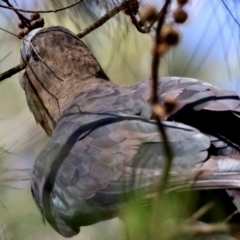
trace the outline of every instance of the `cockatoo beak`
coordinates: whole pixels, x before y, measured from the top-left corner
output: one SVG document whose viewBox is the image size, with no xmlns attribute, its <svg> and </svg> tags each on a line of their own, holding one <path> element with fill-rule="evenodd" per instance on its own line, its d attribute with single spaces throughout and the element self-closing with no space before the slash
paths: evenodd
<svg viewBox="0 0 240 240">
<path fill-rule="evenodd" d="M 32 39 L 37 33 L 38 32 L 44 28 L 36 28 L 31 31 L 24 37 L 22 47 L 21 45 L 20 53 L 21 57 L 20 61 L 20 65 L 23 69 L 26 66 L 29 60 L 31 49 L 32 48 L 30 42 Z"/>
</svg>

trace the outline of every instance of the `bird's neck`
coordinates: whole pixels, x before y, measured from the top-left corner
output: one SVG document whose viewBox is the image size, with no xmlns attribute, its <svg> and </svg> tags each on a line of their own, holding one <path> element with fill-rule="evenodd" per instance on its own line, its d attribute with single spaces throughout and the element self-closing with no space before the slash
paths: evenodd
<svg viewBox="0 0 240 240">
<path fill-rule="evenodd" d="M 44 96 L 44 94 L 40 94 L 39 98 L 41 98 L 43 107 L 39 108 L 42 110 L 36 109 L 31 109 L 37 122 L 41 125 L 47 134 L 47 135 L 51 136 L 59 120 L 64 113 L 66 113 L 73 103 L 76 96 L 83 95 L 87 92 L 91 92 L 91 90 L 97 89 L 99 85 L 105 84 L 111 84 L 111 82 L 104 79 L 93 76 L 87 77 L 77 81 L 62 82 L 58 82 L 58 86 L 54 86 L 56 87 L 49 90 L 53 94 L 47 94 L 47 97 Z"/>
<path fill-rule="evenodd" d="M 107 85 L 112 85 L 113 83 L 109 81 L 105 81 L 107 80 L 105 79 L 94 77 L 93 77 L 90 79 L 82 80 L 73 91 L 74 91 L 71 97 L 61 98 L 60 101 L 60 106 L 61 106 L 60 110 L 60 114 L 59 118 L 68 111 L 71 107 L 77 103 L 79 105 L 84 104 L 84 102 L 88 96 L 87 95 L 92 92 L 98 90 L 100 90 L 100 88 L 104 88 Z"/>
</svg>

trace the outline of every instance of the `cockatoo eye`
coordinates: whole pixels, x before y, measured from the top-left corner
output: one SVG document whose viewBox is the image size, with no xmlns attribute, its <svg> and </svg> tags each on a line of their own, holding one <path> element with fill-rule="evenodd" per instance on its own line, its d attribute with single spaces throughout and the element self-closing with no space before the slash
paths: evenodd
<svg viewBox="0 0 240 240">
<path fill-rule="evenodd" d="M 35 46 L 37 47 L 34 47 L 34 49 L 31 49 L 31 55 L 29 60 L 31 60 L 31 59 L 36 62 L 40 61 L 39 60 L 38 54 L 40 53 L 39 47 Z"/>
</svg>

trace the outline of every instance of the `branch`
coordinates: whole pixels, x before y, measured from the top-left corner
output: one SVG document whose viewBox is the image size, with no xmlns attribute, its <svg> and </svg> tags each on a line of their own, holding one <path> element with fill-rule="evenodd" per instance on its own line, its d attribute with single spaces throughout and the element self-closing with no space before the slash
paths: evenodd
<svg viewBox="0 0 240 240">
<path fill-rule="evenodd" d="M 209 239 L 206 237 L 211 236 L 217 234 L 225 234 L 230 235 L 233 237 L 239 236 L 240 230 L 239 226 L 238 224 L 216 223 L 203 223 L 199 221 L 188 219 L 187 220 L 179 221 L 179 220 L 171 222 L 168 229 L 161 229 L 162 236 L 161 234 L 161 239 L 167 240 L 180 239 L 187 239 L 191 238 L 191 239 L 195 236 L 205 236 L 206 239 Z M 207 204 L 206 207 L 209 211 L 210 204 L 207 208 Z M 204 238 L 199 238 L 202 239 Z M 228 239 L 230 238 L 225 238 Z M 166 228 L 166 224 L 165 227 Z"/>
<path fill-rule="evenodd" d="M 179 237 L 188 236 L 204 235 L 221 234 L 234 234 L 239 233 L 239 225 L 231 225 L 223 223 L 208 224 L 204 224 L 197 223 L 193 224 L 180 224 L 180 226 L 176 227 L 177 230 L 172 234 L 165 239 L 179 239 Z"/>
<path fill-rule="evenodd" d="M 117 6 L 107 13 L 102 17 L 91 25 L 90 26 L 86 28 L 78 34 L 76 35 L 80 38 L 81 38 L 85 36 L 89 33 L 96 29 L 104 24 L 113 17 L 120 12 L 126 9 L 127 9 L 129 2 L 128 4 L 128 0 L 124 0 L 119 6 Z"/>
<path fill-rule="evenodd" d="M 163 194 L 166 183 L 167 185 L 168 174 L 170 170 L 171 165 L 173 156 L 167 137 L 165 130 L 158 115 L 156 113 L 156 106 L 158 106 L 161 108 L 161 106 L 159 106 L 158 90 L 158 73 L 160 61 L 160 55 L 156 48 L 153 54 L 152 65 L 152 99 L 153 111 L 157 116 L 157 124 L 160 132 L 163 139 L 164 146 L 164 150 L 166 158 L 165 164 L 162 175 L 161 180 L 159 185 L 158 194 L 159 197 Z M 160 42 L 160 32 L 165 19 L 166 14 L 169 6 L 171 2 L 171 0 L 166 0 L 164 5 L 160 12 L 159 17 L 155 40 L 156 44 L 156 46 L 158 46 Z"/>
<path fill-rule="evenodd" d="M 19 65 L 16 66 L 10 69 L 5 72 L 0 74 L 0 82 L 7 78 L 9 78 L 13 75 L 19 72 L 25 68 L 26 67 L 22 67 Z"/>
<path fill-rule="evenodd" d="M 198 219 L 211 209 L 214 205 L 214 202 L 210 202 L 208 203 L 202 207 L 190 217 L 190 219 L 191 221 L 196 220 Z"/>
<path fill-rule="evenodd" d="M 173 155 L 168 140 L 167 136 L 159 115 L 156 114 L 155 110 L 157 105 L 161 108 L 159 105 L 158 92 L 158 73 L 160 61 L 160 55 L 156 47 L 153 54 L 152 65 L 152 101 L 153 111 L 156 116 L 157 125 L 162 137 L 163 141 L 164 148 L 164 152 L 166 159 L 164 162 L 164 168 L 161 177 L 159 181 L 159 186 L 157 192 L 158 194 L 153 204 L 153 211 L 152 215 L 151 224 L 152 229 L 150 237 L 154 240 L 155 230 L 159 228 L 155 226 L 159 224 L 158 218 L 159 214 L 158 208 L 159 209 L 158 205 L 161 198 L 164 192 L 165 186 L 167 185 L 168 177 L 172 162 Z M 166 0 L 164 5 L 161 10 L 159 14 L 158 27 L 157 25 L 155 41 L 157 47 L 160 42 L 160 32 L 163 25 L 168 8 L 172 0 Z"/>
<path fill-rule="evenodd" d="M 18 8 L 16 8 L 12 6 L 8 6 L 0 4 L 0 8 L 3 8 L 19 12 L 34 13 L 54 13 L 65 10 L 74 6 L 82 2 L 84 0 L 78 0 L 78 1 L 65 7 L 57 9 L 47 10 L 29 10 Z"/>
<path fill-rule="evenodd" d="M 5 2 L 8 6 L 3 5 L 5 9 L 6 8 L 9 8 L 13 10 L 18 16 L 18 18 L 21 19 L 19 20 L 23 22 L 26 27 L 30 27 L 30 20 L 28 19 L 20 13 L 18 12 L 16 8 L 12 7 L 14 6 L 10 4 L 9 0 L 3 0 L 3 2 Z M 0 8 L 1 6 L 3 4 L 0 4 Z"/>
<path fill-rule="evenodd" d="M 162 8 L 161 10 L 153 19 L 149 25 L 145 27 L 142 27 L 140 23 L 137 19 L 133 12 L 132 8 L 131 10 L 131 6 L 129 3 L 128 10 L 129 8 L 129 13 L 131 20 L 133 24 L 139 32 L 146 34 L 146 33 L 150 33 L 153 26 L 156 21 L 161 18 L 162 14 Z"/>
<path fill-rule="evenodd" d="M 131 19 L 133 24 L 139 32 L 144 33 L 150 33 L 151 29 L 151 27 L 143 28 L 141 27 L 137 19 L 133 13 L 132 9 L 131 8 L 130 6 L 129 8 L 130 17 Z"/>
<path fill-rule="evenodd" d="M 232 219 L 236 214 L 239 214 L 239 210 L 238 209 L 236 210 L 229 215 L 223 222 L 225 223 Z"/>
</svg>

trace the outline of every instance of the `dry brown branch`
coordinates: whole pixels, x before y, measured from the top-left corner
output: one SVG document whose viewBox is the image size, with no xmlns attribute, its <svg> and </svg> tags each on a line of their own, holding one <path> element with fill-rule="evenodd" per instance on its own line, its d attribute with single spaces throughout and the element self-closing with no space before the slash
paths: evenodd
<svg viewBox="0 0 240 240">
<path fill-rule="evenodd" d="M 7 71 L 0 74 L 0 82 L 6 79 L 6 78 L 10 78 L 10 77 L 24 69 L 24 67 L 22 67 L 19 65 L 16 66 L 8 70 Z"/>
<path fill-rule="evenodd" d="M 28 19 L 16 10 L 13 6 L 13 5 L 10 4 L 9 0 L 3 0 L 3 2 L 4 2 L 9 6 L 5 6 L 3 5 L 5 8 L 9 8 L 13 10 L 18 16 L 19 20 L 23 22 L 22 23 L 27 27 L 30 27 L 30 20 Z M 2 4 L 0 4 L 1 7 Z"/>
<path fill-rule="evenodd" d="M 236 210 L 229 215 L 223 222 L 225 223 L 229 221 L 237 214 L 239 214 L 239 210 L 238 209 Z"/>
<path fill-rule="evenodd" d="M 146 34 L 146 33 L 150 33 L 153 26 L 156 21 L 161 18 L 162 14 L 162 9 L 157 15 L 151 22 L 148 26 L 144 27 L 141 26 L 139 21 L 137 19 L 135 15 L 134 15 L 130 5 L 129 3 L 128 10 L 129 8 L 129 12 L 131 19 L 131 20 L 133 24 L 139 32 Z"/>
<path fill-rule="evenodd" d="M 157 197 L 154 201 L 153 206 L 154 210 L 152 215 L 151 230 L 151 239 L 154 239 L 155 234 L 157 229 L 159 229 L 155 227 L 159 224 L 158 218 L 159 220 L 159 213 L 158 209 L 159 209 L 158 205 L 161 198 L 164 192 L 166 185 L 167 185 L 168 177 L 171 166 L 173 156 L 172 153 L 168 140 L 165 130 L 159 116 L 157 115 L 156 114 L 156 119 L 158 128 L 163 140 L 164 149 L 164 153 L 166 157 L 166 159 L 164 163 L 164 168 L 162 174 L 162 175 L 159 181 L 158 193 Z M 153 107 L 159 104 L 158 93 L 157 91 L 158 87 L 158 73 L 160 61 L 160 57 L 159 53 L 156 48 L 153 54 L 152 65 L 152 105 Z M 160 42 L 160 32 L 166 16 L 171 0 L 166 0 L 164 5 L 160 12 L 157 29 L 156 30 L 156 35 L 155 39 L 156 47 Z M 154 112 L 154 107 L 153 110 Z"/>
<path fill-rule="evenodd" d="M 162 175 L 158 190 L 159 196 L 160 197 L 164 191 L 164 189 L 167 183 L 168 175 L 171 165 L 173 155 L 169 144 L 165 130 L 163 126 L 159 117 L 160 116 L 156 116 L 157 124 L 160 132 L 163 139 L 164 145 L 164 150 L 166 158 L 165 164 Z M 158 73 L 160 61 L 160 55 L 156 48 L 153 54 L 152 65 L 152 100 L 153 110 L 154 112 L 154 107 L 159 104 L 158 91 L 157 93 L 158 85 Z M 166 16 L 168 8 L 171 2 L 171 0 L 166 0 L 164 5 L 160 12 L 157 29 L 156 30 L 156 35 L 155 40 L 157 46 L 160 42 L 160 32 Z"/>
<path fill-rule="evenodd" d="M 208 224 L 202 224 L 196 223 L 198 224 L 184 224 L 181 226 L 179 226 L 177 230 L 170 239 L 177 239 L 179 236 L 184 235 L 190 236 L 199 235 L 219 234 L 227 233 L 231 233 L 237 231 L 239 231 L 239 226 L 237 225 L 229 225 L 224 223 Z"/>
<path fill-rule="evenodd" d="M 172 222 L 171 227 L 169 230 L 163 232 L 161 240 L 162 239 L 168 240 L 183 239 L 189 239 L 189 236 L 192 240 L 192 237 L 201 235 L 201 237 L 205 235 L 207 240 L 207 236 L 210 236 L 216 234 L 228 234 L 232 236 L 238 236 L 236 235 L 240 233 L 240 226 L 236 224 L 216 223 L 210 223 L 206 224 L 198 221 L 191 222 L 187 221 L 180 221 Z"/>
<path fill-rule="evenodd" d="M 29 10 L 18 8 L 16 8 L 12 6 L 8 6 L 0 4 L 0 8 L 3 8 L 15 11 L 15 12 L 19 12 L 34 13 L 54 13 L 65 10 L 74 6 L 82 2 L 84 0 L 78 0 L 78 1 L 65 7 L 56 9 L 48 10 Z M 6 3 L 6 0 L 5 1 Z"/>
<path fill-rule="evenodd" d="M 17 34 L 17 35 L 19 38 L 23 37 L 29 33 L 32 30 L 36 28 L 43 27 L 44 25 L 44 19 L 40 17 L 40 14 L 38 13 L 32 13 L 30 19 L 30 20 L 24 16 L 16 10 L 14 9 L 13 11 L 16 13 L 19 19 L 18 26 L 23 30 L 19 30 Z M 13 5 L 10 4 L 9 0 L 3 0 L 9 7 L 14 8 Z"/>
<path fill-rule="evenodd" d="M 151 27 L 143 28 L 141 27 L 137 19 L 133 13 L 133 12 L 130 6 L 129 7 L 129 11 L 131 20 L 133 24 L 139 32 L 144 33 L 150 33 L 152 25 Z"/>
<path fill-rule="evenodd" d="M 91 32 L 104 24 L 113 17 L 120 12 L 126 9 L 127 9 L 129 2 L 128 4 L 128 0 L 124 0 L 120 5 L 115 7 L 107 13 L 102 17 L 95 22 L 93 24 L 86 28 L 78 34 L 76 35 L 80 38 L 84 37 L 85 36 Z"/>
<path fill-rule="evenodd" d="M 197 220 L 201 217 L 207 212 L 214 206 L 214 203 L 212 202 L 210 202 L 206 204 L 202 207 L 190 217 L 190 220 L 192 220 L 190 221 Z"/>
<path fill-rule="evenodd" d="M 25 68 L 25 66 L 21 66 L 20 64 L 0 74 L 0 82 L 6 79 L 6 78 L 10 78 L 13 75 L 19 72 Z M 0 31 L 1 30 L 8 33 L 9 34 L 15 36 L 15 37 L 25 39 L 21 37 L 20 37 L 13 33 L 7 30 L 0 27 Z M 36 51 L 34 50 L 36 53 L 38 55 Z M 24 39 L 27 41 L 29 40 Z M 31 45 L 31 42 L 30 43 Z"/>
</svg>

